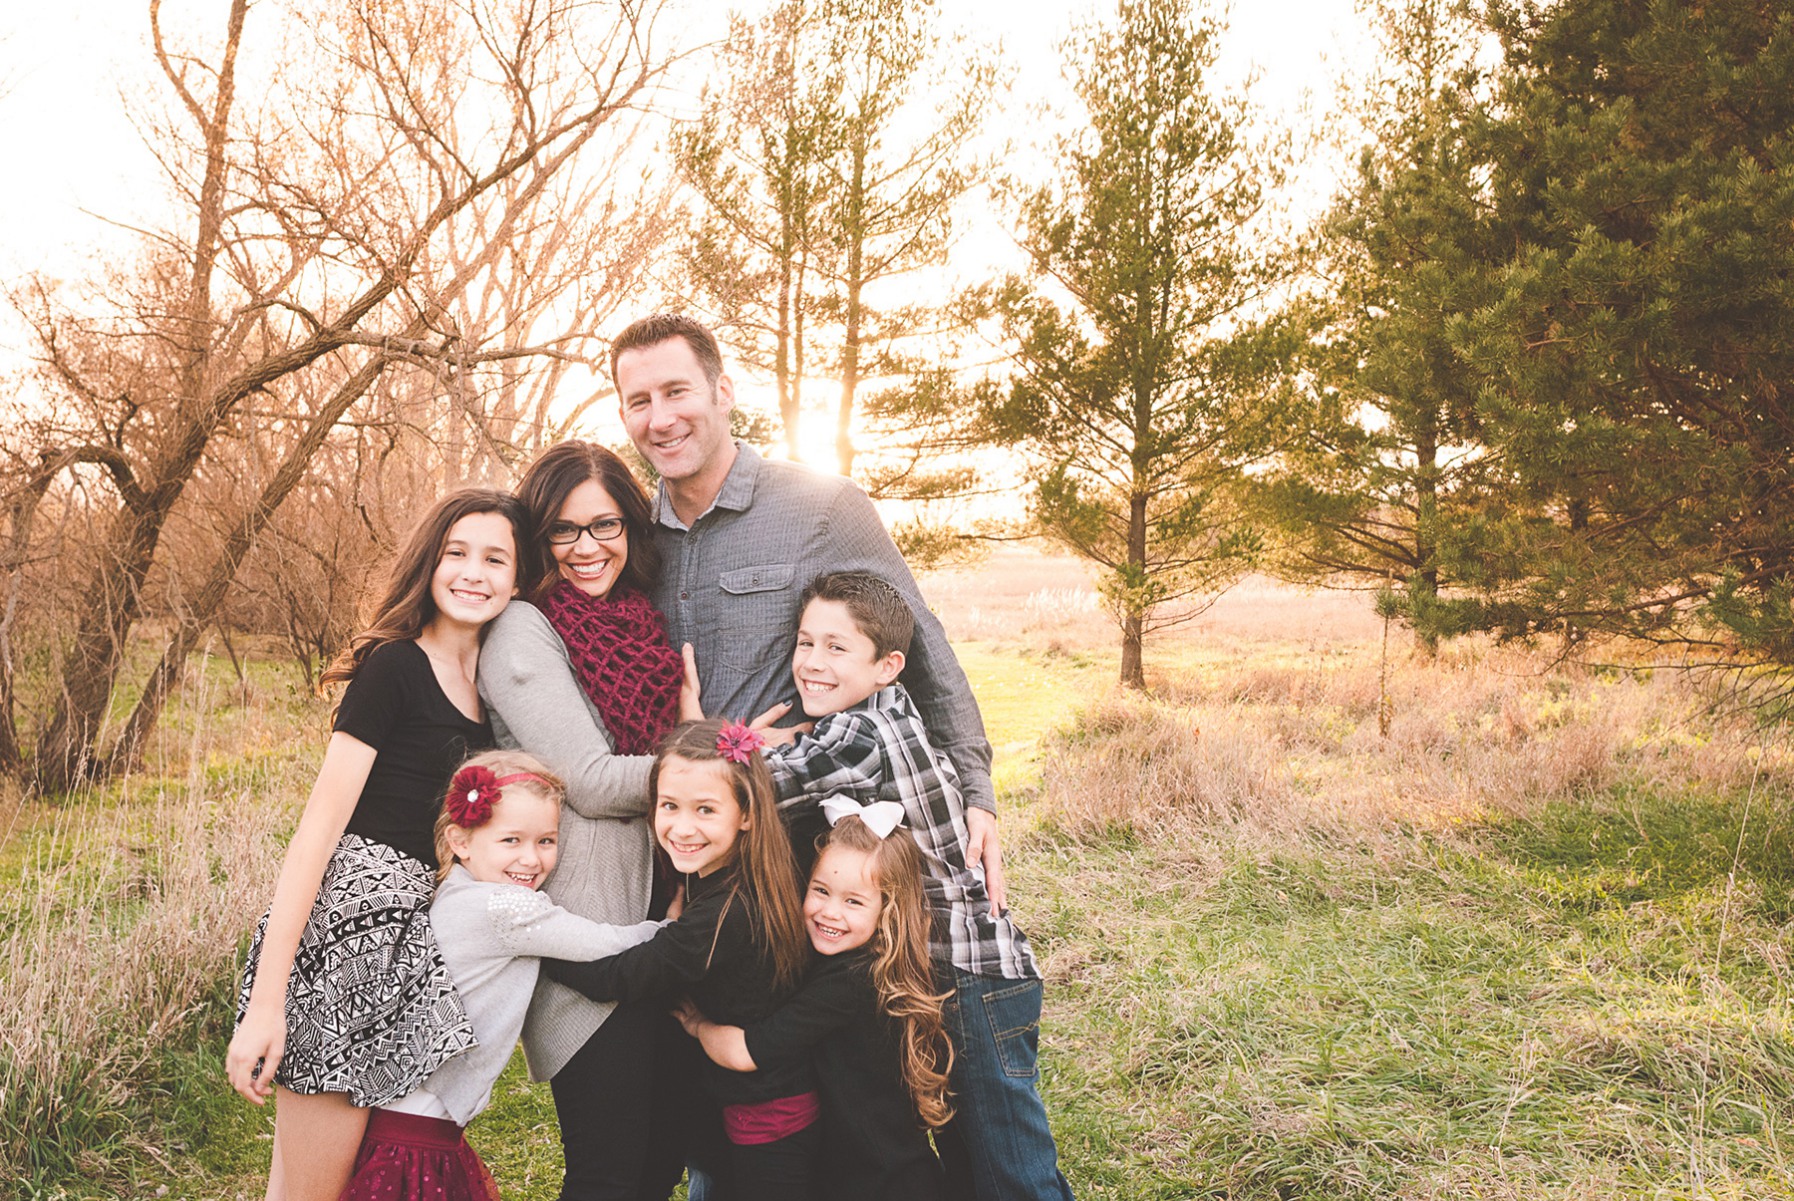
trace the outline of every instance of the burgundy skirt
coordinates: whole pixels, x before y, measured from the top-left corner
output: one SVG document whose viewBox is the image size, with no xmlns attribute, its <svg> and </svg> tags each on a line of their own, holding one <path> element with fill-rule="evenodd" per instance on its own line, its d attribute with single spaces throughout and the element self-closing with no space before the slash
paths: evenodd
<svg viewBox="0 0 1794 1201">
<path fill-rule="evenodd" d="M 374 1108 L 370 1113 L 351 1179 L 339 1201 L 501 1201 L 495 1181 L 473 1148 L 465 1140 L 463 1128 L 452 1121 Z"/>
</svg>

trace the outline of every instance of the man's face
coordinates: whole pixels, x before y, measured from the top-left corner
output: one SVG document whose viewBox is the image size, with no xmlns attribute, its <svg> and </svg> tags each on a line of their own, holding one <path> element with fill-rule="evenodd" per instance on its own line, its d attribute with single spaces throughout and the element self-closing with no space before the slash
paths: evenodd
<svg viewBox="0 0 1794 1201">
<path fill-rule="evenodd" d="M 627 350 L 617 358 L 615 374 L 623 423 L 637 450 L 663 478 L 673 483 L 696 477 L 730 444 L 729 414 L 733 406 L 732 385 L 725 374 L 713 386 L 707 381 L 695 353 L 683 338 L 675 337 L 648 347 Z"/>
</svg>

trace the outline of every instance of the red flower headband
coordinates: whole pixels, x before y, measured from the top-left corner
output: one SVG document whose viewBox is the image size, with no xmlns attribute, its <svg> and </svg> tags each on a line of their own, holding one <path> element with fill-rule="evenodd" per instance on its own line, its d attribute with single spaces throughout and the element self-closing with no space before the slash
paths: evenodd
<svg viewBox="0 0 1794 1201">
<path fill-rule="evenodd" d="M 717 741 L 717 753 L 725 760 L 740 765 L 748 763 L 753 753 L 765 745 L 765 739 L 758 731 L 739 723 L 731 723 L 722 728 Z"/>
<path fill-rule="evenodd" d="M 444 800 L 444 807 L 453 823 L 463 829 L 476 829 L 489 821 L 504 786 L 522 780 L 534 780 L 546 786 L 546 781 L 533 772 L 521 772 L 499 777 L 484 765 L 468 765 L 461 768 L 452 779 Z"/>
</svg>

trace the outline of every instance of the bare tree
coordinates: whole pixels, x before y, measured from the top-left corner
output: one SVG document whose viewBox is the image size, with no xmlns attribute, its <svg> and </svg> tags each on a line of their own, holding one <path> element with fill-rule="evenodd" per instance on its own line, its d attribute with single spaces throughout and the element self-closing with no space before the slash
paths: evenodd
<svg viewBox="0 0 1794 1201">
<path fill-rule="evenodd" d="M 36 331 L 43 369 L 82 420 L 45 422 L 38 460 L 51 481 L 85 463 L 105 472 L 110 489 L 103 530 L 76 600 L 58 694 L 37 743 L 36 776 L 44 788 L 63 790 L 110 759 L 129 759 L 246 556 L 337 424 L 385 372 L 426 370 L 432 379 L 541 356 L 580 357 L 565 345 L 535 346 L 516 336 L 470 345 L 453 310 L 529 228 L 599 134 L 628 119 L 667 63 L 650 52 L 655 3 L 601 9 L 571 0 L 444 6 L 413 0 L 359 1 L 314 13 L 252 105 L 238 100 L 248 0 L 233 0 L 222 39 L 209 50 L 175 47 L 165 38 L 157 0 L 148 8 L 155 58 L 173 101 L 166 119 L 151 114 L 143 123 L 185 213 L 189 233 L 152 232 L 134 282 L 100 318 L 72 312 L 44 285 L 27 286 L 15 297 Z M 289 415 L 273 425 L 289 442 L 287 457 L 229 528 L 181 610 L 152 681 L 110 757 L 97 743 L 130 632 L 144 612 L 144 589 L 175 508 L 224 441 L 251 435 L 252 405 L 270 401 Z M 8 562 L 23 561 L 35 512 L 51 489 L 14 490 Z"/>
</svg>

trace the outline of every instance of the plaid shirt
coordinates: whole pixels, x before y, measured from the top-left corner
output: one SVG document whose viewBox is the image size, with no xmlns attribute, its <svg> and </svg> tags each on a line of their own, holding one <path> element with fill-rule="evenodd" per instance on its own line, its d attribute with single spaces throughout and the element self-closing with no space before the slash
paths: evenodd
<svg viewBox="0 0 1794 1201">
<path fill-rule="evenodd" d="M 1016 979 L 1040 977 L 1024 935 L 1006 914 L 996 914 L 987 896 L 982 867 L 967 864 L 965 852 L 969 836 L 959 778 L 950 759 L 932 746 L 922 720 L 904 687 L 893 683 L 852 708 L 818 719 L 811 734 L 798 736 L 794 743 L 764 751 L 784 810 L 815 809 L 827 795 L 848 795 L 864 805 L 883 799 L 902 803 L 907 827 L 923 854 L 926 891 L 935 916 L 931 950 L 935 959 L 968 974 Z"/>
</svg>

